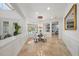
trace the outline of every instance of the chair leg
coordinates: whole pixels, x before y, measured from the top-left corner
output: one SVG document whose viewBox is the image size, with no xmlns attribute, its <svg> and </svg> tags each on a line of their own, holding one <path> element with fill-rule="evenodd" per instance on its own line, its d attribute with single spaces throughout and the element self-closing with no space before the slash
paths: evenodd
<svg viewBox="0 0 79 59">
<path fill-rule="evenodd" d="M 34 42 L 37 43 L 37 39 L 35 39 Z"/>
<path fill-rule="evenodd" d="M 45 42 L 48 40 L 44 39 L 41 41 Z"/>
</svg>

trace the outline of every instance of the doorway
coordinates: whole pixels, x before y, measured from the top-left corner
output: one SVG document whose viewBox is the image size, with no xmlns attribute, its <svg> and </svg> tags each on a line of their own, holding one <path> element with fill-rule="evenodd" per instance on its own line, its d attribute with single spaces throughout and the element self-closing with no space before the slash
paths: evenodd
<svg viewBox="0 0 79 59">
<path fill-rule="evenodd" d="M 52 36 L 57 36 L 58 38 L 59 32 L 59 27 L 58 22 L 53 22 L 51 26 L 52 28 Z"/>
</svg>

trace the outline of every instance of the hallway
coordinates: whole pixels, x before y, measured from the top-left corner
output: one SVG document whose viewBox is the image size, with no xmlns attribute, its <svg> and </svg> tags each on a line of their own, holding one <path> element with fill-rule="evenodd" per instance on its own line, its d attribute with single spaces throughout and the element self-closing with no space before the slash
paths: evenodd
<svg viewBox="0 0 79 59">
<path fill-rule="evenodd" d="M 79 10 L 78 12 L 79 8 L 79 3 L 73 4 L 75 3 L 10 3 L 12 4 L 6 3 L 8 4 L 3 3 L 1 4 L 0 5 L 0 9 L 1 7 L 0 12 L 0 56 L 72 56 L 70 55 L 75 56 L 79 56 Z M 46 38 L 47 40 L 45 43 Z M 59 36 L 54 36 L 57 35 Z M 44 42 L 41 42 L 42 41 Z M 36 42 L 38 43 L 35 43 Z"/>
<path fill-rule="evenodd" d="M 48 37 L 47 42 L 42 43 L 44 42 L 33 43 L 35 42 L 31 39 L 32 40 L 28 40 L 28 42 L 26 42 L 18 55 L 21 56 L 70 56 L 71 55 L 64 44 L 63 41 L 58 39 L 57 36 L 53 36 L 52 38 L 49 38 Z"/>
</svg>

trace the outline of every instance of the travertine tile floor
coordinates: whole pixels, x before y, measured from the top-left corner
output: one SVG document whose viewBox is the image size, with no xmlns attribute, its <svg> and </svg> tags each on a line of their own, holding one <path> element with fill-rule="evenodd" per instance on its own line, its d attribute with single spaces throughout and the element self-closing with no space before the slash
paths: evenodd
<svg viewBox="0 0 79 59">
<path fill-rule="evenodd" d="M 50 38 L 47 38 L 47 42 L 42 43 L 44 42 L 42 42 L 34 43 L 33 39 L 28 40 L 28 42 L 26 42 L 21 50 L 18 55 L 19 56 L 71 56 L 70 52 L 68 50 L 62 40 L 57 38 L 57 36 L 54 36 Z"/>
</svg>

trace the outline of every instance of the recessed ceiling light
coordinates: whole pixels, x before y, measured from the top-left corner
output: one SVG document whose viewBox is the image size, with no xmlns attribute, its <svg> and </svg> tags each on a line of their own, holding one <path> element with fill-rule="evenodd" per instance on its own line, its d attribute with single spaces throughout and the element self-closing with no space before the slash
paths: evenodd
<svg viewBox="0 0 79 59">
<path fill-rule="evenodd" d="M 36 15 L 40 14 L 38 13 L 40 12 L 36 12 Z"/>
<path fill-rule="evenodd" d="M 53 19 L 53 17 L 50 18 Z"/>
<path fill-rule="evenodd" d="M 50 10 L 50 7 L 48 7 L 47 10 Z"/>
</svg>

